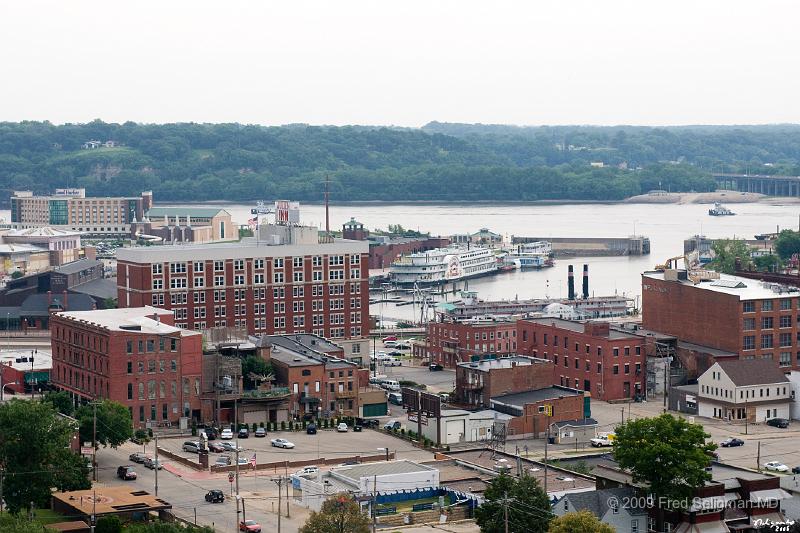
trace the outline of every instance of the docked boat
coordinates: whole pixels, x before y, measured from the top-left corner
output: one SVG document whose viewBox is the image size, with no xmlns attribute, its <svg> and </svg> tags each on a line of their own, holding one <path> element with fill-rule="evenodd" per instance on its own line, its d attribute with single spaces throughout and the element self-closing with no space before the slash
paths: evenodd
<svg viewBox="0 0 800 533">
<path fill-rule="evenodd" d="M 531 269 L 529 268 L 539 269 L 553 266 L 554 264 L 552 257 L 552 246 L 550 242 L 544 241 L 537 241 L 528 243 L 520 244 L 513 250 L 509 251 L 507 260 L 515 263 L 518 268 L 523 269 Z"/>
<path fill-rule="evenodd" d="M 709 209 L 708 214 L 711 216 L 731 216 L 736 214 L 722 204 L 717 202 L 712 209 Z"/>
<path fill-rule="evenodd" d="M 410 254 L 401 258 L 393 263 L 390 268 L 390 280 L 395 283 L 404 285 L 423 284 L 440 284 L 497 273 L 499 268 L 498 262 L 492 250 L 487 248 L 475 247 L 468 248 L 448 247 Z"/>
</svg>

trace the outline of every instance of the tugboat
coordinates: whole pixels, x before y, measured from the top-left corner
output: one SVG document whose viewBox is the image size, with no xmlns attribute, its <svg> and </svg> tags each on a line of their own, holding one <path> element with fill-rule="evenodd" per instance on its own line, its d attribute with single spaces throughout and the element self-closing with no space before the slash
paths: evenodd
<svg viewBox="0 0 800 533">
<path fill-rule="evenodd" d="M 714 203 L 714 208 L 708 210 L 708 214 L 711 216 L 732 216 L 736 214 L 718 202 Z"/>
</svg>

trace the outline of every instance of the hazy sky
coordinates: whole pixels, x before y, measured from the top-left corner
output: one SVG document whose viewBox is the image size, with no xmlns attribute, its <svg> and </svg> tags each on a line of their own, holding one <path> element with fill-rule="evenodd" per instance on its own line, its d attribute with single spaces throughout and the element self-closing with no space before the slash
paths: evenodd
<svg viewBox="0 0 800 533">
<path fill-rule="evenodd" d="M 420 126 L 429 121 L 529 124 L 727 124 L 800 122 L 800 74 L 798 70 L 800 3 L 793 1 L 615 1 L 496 1 L 349 1 L 138 1 L 132 2 L 7 0 L 0 5 L 0 120 L 46 119 L 57 123 L 93 120 L 155 122 L 191 121 L 260 123 L 373 124 Z"/>
</svg>

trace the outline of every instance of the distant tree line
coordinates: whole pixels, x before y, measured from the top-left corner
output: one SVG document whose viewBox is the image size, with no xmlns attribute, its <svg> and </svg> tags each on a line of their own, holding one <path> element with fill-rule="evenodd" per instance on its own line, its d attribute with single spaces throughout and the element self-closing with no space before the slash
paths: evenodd
<svg viewBox="0 0 800 533">
<path fill-rule="evenodd" d="M 326 176 L 330 176 L 332 200 L 456 201 L 615 200 L 657 189 L 676 191 L 707 191 L 716 188 L 710 173 L 720 170 L 800 174 L 800 126 L 660 128 L 608 127 L 548 127 L 528 128 L 430 123 L 421 129 L 292 125 L 277 127 L 231 124 L 110 124 L 98 120 L 85 124 L 54 125 L 46 122 L 0 123 L 0 193 L 0 201 L 5 201 L 6 192 L 24 188 L 43 194 L 59 187 L 85 187 L 90 195 L 132 195 L 151 188 L 159 200 L 181 201 L 274 199 L 321 200 Z M 115 141 L 118 147 L 81 149 L 88 140 Z M 603 161 L 604 168 L 589 166 L 592 161 Z"/>
</svg>

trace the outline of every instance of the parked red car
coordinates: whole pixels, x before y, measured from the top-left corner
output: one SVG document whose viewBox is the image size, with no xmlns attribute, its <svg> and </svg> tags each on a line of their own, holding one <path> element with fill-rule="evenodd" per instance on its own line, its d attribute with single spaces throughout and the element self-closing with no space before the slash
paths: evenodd
<svg viewBox="0 0 800 533">
<path fill-rule="evenodd" d="M 256 521 L 252 520 L 248 520 L 240 522 L 239 529 L 240 531 L 250 533 L 261 533 L 261 526 Z"/>
</svg>

